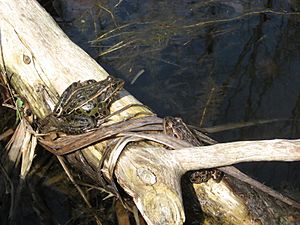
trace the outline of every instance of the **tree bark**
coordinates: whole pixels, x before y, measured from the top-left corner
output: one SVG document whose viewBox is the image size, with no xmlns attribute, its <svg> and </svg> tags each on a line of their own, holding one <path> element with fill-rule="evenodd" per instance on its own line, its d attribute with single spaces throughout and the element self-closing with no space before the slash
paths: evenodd
<svg viewBox="0 0 300 225">
<path fill-rule="evenodd" d="M 67 37 L 42 7 L 34 0 L 1 0 L 0 5 L 0 25 L 1 57 L 0 64 L 12 86 L 30 105 L 33 112 L 38 118 L 43 118 L 51 112 L 63 91 L 74 81 L 90 79 L 101 80 L 108 76 L 108 73 Z M 198 169 L 230 165 L 238 162 L 279 160 L 286 161 L 300 160 L 300 140 L 271 140 L 221 144 L 190 149 L 181 149 L 170 151 L 152 142 L 143 143 L 141 141 L 135 145 L 128 145 L 118 158 L 118 163 L 115 170 L 115 175 L 119 184 L 132 198 L 148 224 L 181 224 L 185 221 L 180 184 L 180 178 L 186 171 Z M 211 181 L 204 184 L 194 185 L 197 195 L 201 201 L 202 208 L 208 216 L 205 223 L 214 223 L 231 224 L 256 224 L 270 222 L 270 218 L 281 219 L 288 224 L 295 216 L 295 210 L 290 209 L 287 205 L 274 203 L 274 199 L 266 197 L 260 203 L 253 200 L 262 198 L 263 194 L 244 188 L 239 184 L 233 187 L 227 183 L 232 178 L 228 177 L 219 184 Z M 80 151 L 95 169 L 98 165 L 104 150 L 105 142 L 101 142 Z M 136 99 L 124 90 L 120 93 L 120 98 L 111 105 L 111 113 L 130 104 L 139 104 Z M 143 107 L 136 106 L 128 109 L 112 118 L 112 122 L 118 122 L 133 117 L 138 113 L 151 112 Z M 245 199 L 240 196 L 239 192 L 252 192 L 252 201 L 248 200 L 252 205 L 246 204 Z M 277 212 L 267 209 L 266 204 L 276 207 Z M 260 214 L 250 208 L 254 206 L 260 208 Z M 91 175 L 92 178 L 98 175 Z"/>
</svg>

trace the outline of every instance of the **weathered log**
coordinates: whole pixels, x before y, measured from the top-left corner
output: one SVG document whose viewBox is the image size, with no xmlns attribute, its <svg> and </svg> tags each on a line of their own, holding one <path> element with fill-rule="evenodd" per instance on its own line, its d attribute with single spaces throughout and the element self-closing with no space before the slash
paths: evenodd
<svg viewBox="0 0 300 225">
<path fill-rule="evenodd" d="M 11 84 L 18 94 L 28 101 L 34 114 L 39 118 L 43 118 L 50 113 L 58 99 L 59 95 L 74 81 L 90 79 L 101 80 L 108 76 L 107 72 L 102 68 L 82 50 L 73 43 L 61 30 L 54 21 L 36 1 L 32 0 L 21 1 L 17 0 L 1 0 L 0 5 L 0 32 L 1 56 L 0 65 L 7 73 L 7 77 Z M 275 141 L 241 143 L 238 149 L 236 143 L 221 144 L 194 149 L 186 149 L 170 151 L 156 145 L 152 142 L 143 143 L 142 141 L 134 145 L 129 145 L 120 156 L 115 171 L 115 175 L 120 185 L 132 197 L 148 224 L 182 224 L 185 219 L 182 203 L 180 178 L 184 172 L 201 168 L 207 168 L 230 165 L 239 162 L 267 160 L 280 160 L 287 161 L 300 160 L 300 141 L 275 140 Z M 222 219 L 222 223 L 231 224 L 254 224 L 263 223 L 273 216 L 272 212 L 265 209 L 265 203 L 275 207 L 274 199 L 265 198 L 261 204 L 250 202 L 263 212 L 264 218 L 252 211 L 242 198 L 230 188 L 226 182 L 217 183 L 209 182 L 205 184 L 195 185 L 195 189 L 205 211 L 211 217 L 205 222 L 212 223 Z M 105 143 L 101 142 L 80 151 L 93 167 L 97 167 L 102 156 Z M 112 104 L 111 113 L 127 105 L 139 103 L 136 99 L 124 90 L 117 101 Z M 146 108 L 135 106 L 113 117 L 112 122 L 122 121 L 132 117 L 142 112 L 150 112 Z M 280 204 L 275 220 L 281 219 L 287 223 L 294 218 L 295 211 L 289 210 L 288 206 Z M 258 199 L 262 196 L 258 193 L 252 195 L 254 199 Z"/>
</svg>

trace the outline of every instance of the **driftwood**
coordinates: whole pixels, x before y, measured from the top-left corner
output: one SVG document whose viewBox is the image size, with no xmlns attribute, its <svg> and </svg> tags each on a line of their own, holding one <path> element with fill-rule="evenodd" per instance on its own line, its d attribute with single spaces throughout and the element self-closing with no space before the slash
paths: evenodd
<svg viewBox="0 0 300 225">
<path fill-rule="evenodd" d="M 58 99 L 59 95 L 74 81 L 90 79 L 100 80 L 108 76 L 107 72 L 102 68 L 82 50 L 69 40 L 53 20 L 35 0 L 1 0 L 0 5 L 1 68 L 6 71 L 7 79 L 20 96 L 28 102 L 34 114 L 39 118 L 43 118 L 50 113 Z M 185 221 L 180 184 L 180 178 L 186 171 L 207 168 L 225 166 L 240 162 L 261 161 L 293 161 L 300 160 L 300 140 L 276 140 L 243 142 L 220 144 L 195 148 L 187 148 L 171 151 L 153 142 L 144 142 L 145 137 L 134 137 L 131 141 L 139 140 L 137 144 L 128 145 L 121 155 L 110 155 L 117 158 L 118 162 L 114 170 L 114 174 L 119 184 L 133 199 L 136 205 L 148 224 L 181 224 Z M 232 182 L 230 176 L 220 183 L 209 182 L 204 184 L 194 185 L 197 196 L 206 215 L 206 223 L 225 224 L 275 224 L 278 220 L 282 224 L 292 224 L 299 215 L 295 208 L 267 196 L 238 181 Z M 100 142 L 96 138 L 90 142 L 97 144 L 85 148 L 68 155 L 68 159 L 73 162 L 75 154 L 82 155 L 92 168 L 97 168 L 102 156 L 106 142 Z M 147 108 L 140 106 L 134 106 L 111 118 L 111 123 L 119 122 L 143 114 L 152 114 Z M 112 104 L 110 111 L 114 112 L 130 104 L 140 104 L 134 97 L 124 90 L 117 101 Z M 96 179 L 97 175 L 90 172 L 90 176 Z M 45 146 L 50 146 L 45 142 L 41 143 Z M 274 210 L 267 210 L 273 206 Z M 56 150 L 60 151 L 58 146 Z"/>
</svg>

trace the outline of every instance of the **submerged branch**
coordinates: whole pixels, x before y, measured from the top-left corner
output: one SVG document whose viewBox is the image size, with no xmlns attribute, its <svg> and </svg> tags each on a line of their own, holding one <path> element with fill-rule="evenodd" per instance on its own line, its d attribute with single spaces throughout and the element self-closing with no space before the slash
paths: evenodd
<svg viewBox="0 0 300 225">
<path fill-rule="evenodd" d="M 194 24 L 184 26 L 184 28 L 189 28 L 202 27 L 216 24 L 223 23 L 232 22 L 238 20 L 244 19 L 246 17 L 267 13 L 279 15 L 300 15 L 300 13 L 298 12 L 284 12 L 276 11 L 269 9 L 264 10 L 251 12 L 247 12 L 241 15 L 235 17 L 222 19 L 216 19 L 208 21 L 204 21 Z"/>
</svg>

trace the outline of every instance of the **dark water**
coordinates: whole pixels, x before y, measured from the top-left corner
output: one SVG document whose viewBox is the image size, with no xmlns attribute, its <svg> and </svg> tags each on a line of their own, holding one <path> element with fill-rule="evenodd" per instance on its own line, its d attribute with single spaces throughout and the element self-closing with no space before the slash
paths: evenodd
<svg viewBox="0 0 300 225">
<path fill-rule="evenodd" d="M 153 109 L 160 116 L 172 115 L 181 117 L 188 123 L 202 127 L 211 127 L 223 124 L 227 128 L 233 125 L 245 125 L 250 121 L 254 126 L 231 129 L 211 135 L 220 142 L 227 142 L 237 140 L 248 140 L 282 138 L 300 138 L 300 58 L 300 2 L 295 0 L 283 1 L 210 1 L 176 0 L 156 1 L 150 0 L 122 1 L 69 1 L 57 0 L 52 8 L 47 8 L 58 20 L 60 25 L 73 41 L 83 48 L 113 75 L 126 79 L 126 88 L 138 99 Z M 268 163 L 262 162 L 244 164 L 240 166 L 248 173 L 269 185 L 282 190 L 289 184 L 289 188 L 300 188 L 299 163 Z M 259 126 L 257 122 L 265 122 Z"/>
</svg>

